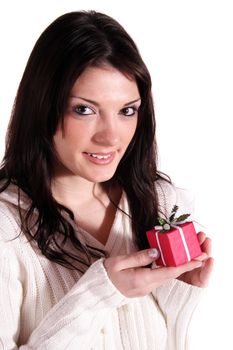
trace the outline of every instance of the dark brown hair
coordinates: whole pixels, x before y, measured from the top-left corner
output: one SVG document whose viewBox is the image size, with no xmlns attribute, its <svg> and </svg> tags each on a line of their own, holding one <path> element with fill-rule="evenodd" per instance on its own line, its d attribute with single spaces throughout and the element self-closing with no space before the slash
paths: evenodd
<svg viewBox="0 0 233 350">
<path fill-rule="evenodd" d="M 139 248 L 149 247 L 144 232 L 157 223 L 158 203 L 155 187 L 155 182 L 162 177 L 157 168 L 155 133 L 155 121 L 153 104 L 151 92 L 151 78 L 134 42 L 121 25 L 107 15 L 93 11 L 81 11 L 66 14 L 56 19 L 42 34 L 36 43 L 27 63 L 16 97 L 6 141 L 6 150 L 0 172 L 1 187 L 0 191 L 4 191 L 11 182 L 15 184 L 26 193 L 31 201 L 25 216 L 18 206 L 22 223 L 22 230 L 27 236 L 36 241 L 43 254 L 49 259 L 68 267 L 75 268 L 76 261 L 88 266 L 90 256 L 99 256 L 100 252 L 90 247 L 85 247 L 76 236 L 71 222 L 65 218 L 64 212 L 73 220 L 73 212 L 56 202 L 51 193 L 51 182 L 56 155 L 53 144 L 53 137 L 59 124 L 63 118 L 69 94 L 73 85 L 82 72 L 89 66 L 99 66 L 104 63 L 108 63 L 120 71 L 134 78 L 137 83 L 142 102 L 139 111 L 139 119 L 136 132 L 112 179 L 108 181 L 106 185 L 120 184 L 127 195 L 131 211 L 130 215 L 136 242 Z M 38 214 L 37 220 L 32 230 L 31 219 L 35 209 Z M 74 249 L 72 254 L 66 247 L 66 241 L 71 242 Z"/>
</svg>

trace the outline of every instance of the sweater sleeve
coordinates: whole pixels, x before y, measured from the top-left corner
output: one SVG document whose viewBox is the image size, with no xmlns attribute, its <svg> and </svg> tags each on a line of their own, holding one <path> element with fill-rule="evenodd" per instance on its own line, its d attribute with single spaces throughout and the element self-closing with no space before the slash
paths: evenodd
<svg viewBox="0 0 233 350">
<path fill-rule="evenodd" d="M 11 252 L 7 243 L 0 242 L 0 345 L 0 350 L 10 350 L 17 349 L 26 350 L 31 349 L 42 350 L 87 349 L 91 347 L 95 337 L 100 331 L 106 321 L 112 308 L 119 307 L 129 301 L 117 290 L 109 279 L 103 264 L 103 259 L 99 259 L 93 264 L 89 268 L 68 293 L 55 305 L 49 310 L 45 317 L 31 334 L 26 344 L 19 344 L 20 314 L 20 310 L 23 298 L 23 287 L 20 277 L 23 272 L 19 262 L 16 258 L 14 252 Z"/>
<path fill-rule="evenodd" d="M 105 322 L 109 312 L 112 308 L 119 307 L 128 301 L 114 286 L 109 279 L 103 264 L 103 259 L 99 259 L 85 273 L 67 295 L 50 310 L 37 328 L 30 336 L 27 346 L 23 346 L 22 349 L 35 349 L 40 350 L 45 349 L 50 350 L 54 349 L 58 350 L 67 349 L 86 349 L 90 347 L 95 335 L 99 333 Z"/>
<path fill-rule="evenodd" d="M 178 280 L 171 280 L 162 286 L 158 288 L 153 294 L 165 318 L 167 326 L 168 336 L 168 350 L 188 350 L 189 330 L 192 317 L 194 311 L 198 303 L 203 292 L 201 288 L 190 285 L 187 284 Z"/>
</svg>

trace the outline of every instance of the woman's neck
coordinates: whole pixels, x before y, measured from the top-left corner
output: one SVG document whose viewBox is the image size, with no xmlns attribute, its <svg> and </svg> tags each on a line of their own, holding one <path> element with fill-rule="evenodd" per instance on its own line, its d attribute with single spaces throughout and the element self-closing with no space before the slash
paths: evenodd
<svg viewBox="0 0 233 350">
<path fill-rule="evenodd" d="M 53 179 L 52 182 L 52 193 L 55 199 L 60 203 L 70 208 L 79 206 L 85 204 L 85 202 L 88 202 L 95 198 L 99 194 L 100 190 L 99 191 L 100 184 L 95 184 L 85 180 L 86 179 L 75 179 L 63 177 L 60 176 Z"/>
<path fill-rule="evenodd" d="M 106 186 L 102 184 L 96 184 L 83 181 L 82 183 L 73 181 L 65 181 L 61 178 L 55 178 L 52 183 L 52 192 L 56 201 L 68 208 L 74 213 L 74 220 L 78 226 L 82 228 L 87 232 L 88 232 L 100 242 L 104 245 L 106 243 L 113 223 L 116 211 L 116 206 L 118 205 L 121 195 L 121 188 L 116 186 L 108 191 Z M 112 202 L 114 202 L 114 206 Z"/>
<path fill-rule="evenodd" d="M 51 187 L 53 196 L 58 202 L 72 209 L 79 208 L 89 203 L 99 201 L 105 206 L 109 205 L 110 198 L 114 203 L 118 204 L 121 194 L 121 190 L 119 186 L 113 186 L 110 190 L 106 184 L 98 183 L 93 183 L 85 179 L 74 177 L 57 176 L 53 178 Z"/>
</svg>

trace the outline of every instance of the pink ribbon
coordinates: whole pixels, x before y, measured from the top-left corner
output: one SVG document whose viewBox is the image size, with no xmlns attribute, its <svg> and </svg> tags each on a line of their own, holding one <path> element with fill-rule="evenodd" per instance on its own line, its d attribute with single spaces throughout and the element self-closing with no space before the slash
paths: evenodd
<svg viewBox="0 0 233 350">
<path fill-rule="evenodd" d="M 180 235 L 184 248 L 187 257 L 187 261 L 191 261 L 191 257 L 189 251 L 184 235 L 183 231 L 181 227 L 173 224 L 170 224 L 170 226 L 176 229 L 178 229 Z M 162 261 L 165 267 L 166 266 L 168 265 L 166 264 L 162 250 L 159 239 L 159 231 L 163 230 L 163 227 L 161 226 L 155 226 L 156 234 L 156 239 L 159 249 Z"/>
</svg>

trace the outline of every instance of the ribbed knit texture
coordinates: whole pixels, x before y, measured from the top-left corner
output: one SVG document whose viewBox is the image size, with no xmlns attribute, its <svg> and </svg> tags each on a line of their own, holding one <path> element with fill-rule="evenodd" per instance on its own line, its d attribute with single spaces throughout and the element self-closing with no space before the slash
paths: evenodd
<svg viewBox="0 0 233 350">
<path fill-rule="evenodd" d="M 29 243 L 24 236 L 20 235 L 19 222 L 16 205 L 17 201 L 16 188 L 12 186 L 0 195 L 0 350 L 26 349 L 41 350 L 157 350 L 188 350 L 188 331 L 191 317 L 201 293 L 201 289 L 175 280 L 170 281 L 147 296 L 139 298 L 127 298 L 118 291 L 109 279 L 103 264 L 103 259 L 99 259 L 92 264 L 82 276 L 76 271 L 69 270 L 46 259 L 36 247 L 34 243 Z M 88 244 L 105 250 L 111 257 L 132 252 L 136 250 L 133 244 L 131 227 L 129 218 L 118 210 L 107 242 L 104 246 L 85 231 L 76 232 L 80 239 Z M 169 212 L 174 204 L 179 205 L 181 213 L 190 209 L 185 192 L 174 188 L 170 185 L 160 183 L 158 187 L 161 210 Z M 129 212 L 127 199 L 124 192 L 119 205 L 124 211 Z M 27 198 L 24 194 L 22 198 L 22 208 L 27 207 Z"/>
</svg>

